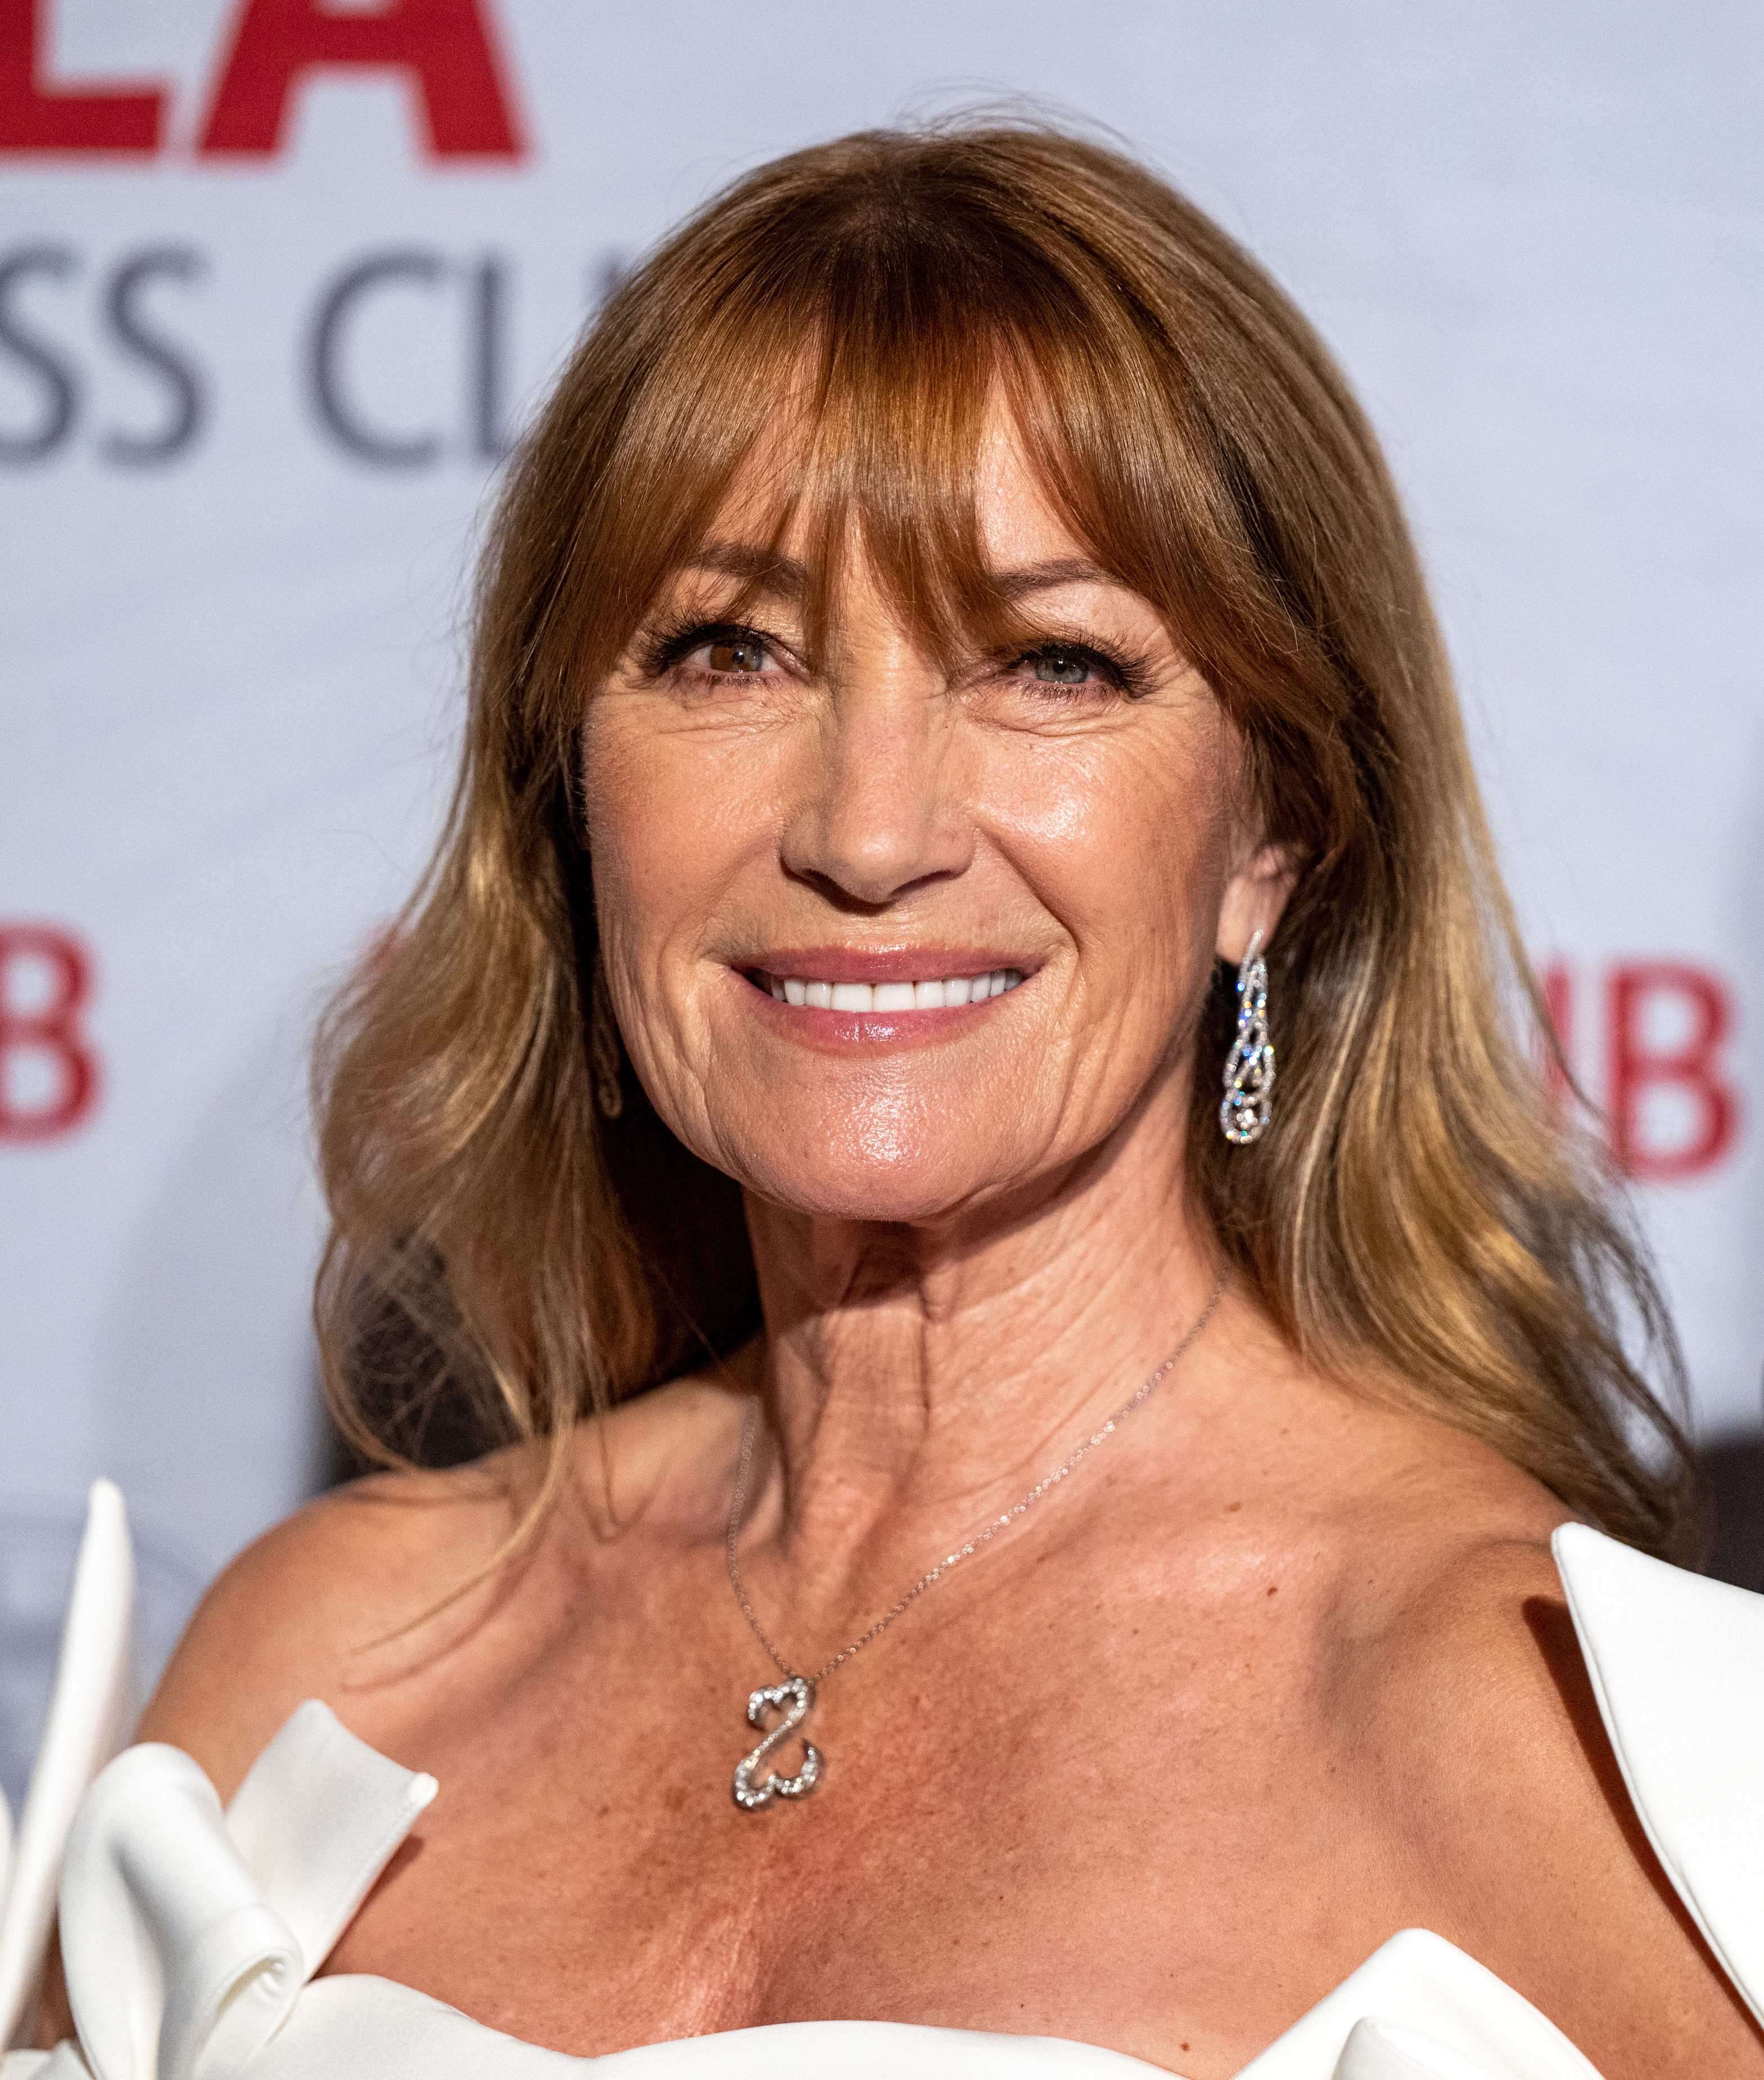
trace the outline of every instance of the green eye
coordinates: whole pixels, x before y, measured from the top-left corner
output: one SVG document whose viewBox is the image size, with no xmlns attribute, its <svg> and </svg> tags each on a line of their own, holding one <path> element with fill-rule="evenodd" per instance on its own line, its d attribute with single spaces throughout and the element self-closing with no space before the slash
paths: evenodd
<svg viewBox="0 0 1764 2080">
<path fill-rule="evenodd" d="M 1034 660 L 1034 674 L 1038 681 L 1063 685 L 1077 685 L 1084 682 L 1090 675 L 1091 667 L 1086 659 L 1063 651 L 1051 651 L 1038 654 Z"/>
<path fill-rule="evenodd" d="M 762 673 L 767 653 L 761 644 L 748 639 L 727 639 L 708 645 L 708 669 L 714 673 L 743 674 Z"/>
</svg>

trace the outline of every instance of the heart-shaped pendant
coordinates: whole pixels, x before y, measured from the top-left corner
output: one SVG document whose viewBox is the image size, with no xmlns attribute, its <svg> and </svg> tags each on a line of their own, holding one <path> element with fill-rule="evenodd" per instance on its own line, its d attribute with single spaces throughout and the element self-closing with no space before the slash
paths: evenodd
<svg viewBox="0 0 1764 2080">
<path fill-rule="evenodd" d="M 807 1796 L 821 1780 L 823 1765 L 821 1752 L 803 1736 L 803 1762 L 797 1776 L 787 1777 L 775 1772 L 756 1785 L 754 1775 L 807 1719 L 815 1704 L 814 1684 L 807 1679 L 793 1675 L 779 1684 L 754 1691 L 748 1699 L 747 1714 L 750 1725 L 764 1730 L 769 1711 L 783 1708 L 786 1715 L 735 1768 L 732 1790 L 734 1801 L 746 1811 L 759 1810 L 777 1797 L 796 1799 Z"/>
</svg>

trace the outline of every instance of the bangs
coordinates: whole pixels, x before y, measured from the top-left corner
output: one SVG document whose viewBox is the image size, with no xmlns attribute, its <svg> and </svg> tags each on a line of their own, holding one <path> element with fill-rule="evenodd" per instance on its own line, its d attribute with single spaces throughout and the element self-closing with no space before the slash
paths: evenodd
<svg viewBox="0 0 1764 2080">
<path fill-rule="evenodd" d="M 601 323 L 614 329 L 626 310 L 669 308 L 672 327 L 646 354 L 597 489 L 595 539 L 576 568 L 591 583 L 598 625 L 577 655 L 589 685 L 598 684 L 671 577 L 694 560 L 733 493 L 741 498 L 740 548 L 754 553 L 753 577 L 729 610 L 752 601 L 786 542 L 807 568 L 806 631 L 811 657 L 823 657 L 856 543 L 902 629 L 941 665 L 1024 639 L 1029 629 L 987 566 L 976 518 L 976 480 L 988 418 L 1002 407 L 1054 507 L 1099 567 L 1167 608 L 1169 572 L 1147 567 L 1145 543 L 1170 540 L 1170 455 L 1145 456 L 1148 416 L 1170 431 L 1157 355 L 1119 283 L 1078 240 L 1051 240 L 1045 218 L 1018 228 L 1005 195 L 953 185 L 941 195 L 867 179 L 769 208 L 765 241 L 749 241 L 739 210 L 719 239 L 664 250 L 619 295 Z"/>
</svg>

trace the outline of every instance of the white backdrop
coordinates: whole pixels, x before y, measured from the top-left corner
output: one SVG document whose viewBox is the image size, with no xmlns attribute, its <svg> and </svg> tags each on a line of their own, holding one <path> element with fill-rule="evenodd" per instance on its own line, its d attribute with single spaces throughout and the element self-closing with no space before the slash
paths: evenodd
<svg viewBox="0 0 1764 2080">
<path fill-rule="evenodd" d="M 310 1178 L 303 1056 L 316 1007 L 417 871 L 443 803 L 458 720 L 463 586 L 497 451 L 614 268 L 734 172 L 785 149 L 920 109 L 1025 92 L 1113 125 L 1263 256 L 1335 346 L 1386 439 L 1438 589 L 1509 872 L 1594 1097 L 1614 1106 L 1688 1344 L 1704 1435 L 1757 1428 L 1764 1332 L 1754 1001 L 1764 981 L 1764 704 L 1755 610 L 1761 530 L 1764 13 L 1738 4 L 1342 0 L 916 0 L 844 9 L 820 0 L 650 0 L 643 8 L 501 0 L 0 0 L 0 1504 L 23 1523 L 65 1516 L 98 1470 L 118 1478 L 171 1579 L 193 1583 L 310 1490 L 321 1449 L 307 1298 L 321 1220 Z"/>
</svg>

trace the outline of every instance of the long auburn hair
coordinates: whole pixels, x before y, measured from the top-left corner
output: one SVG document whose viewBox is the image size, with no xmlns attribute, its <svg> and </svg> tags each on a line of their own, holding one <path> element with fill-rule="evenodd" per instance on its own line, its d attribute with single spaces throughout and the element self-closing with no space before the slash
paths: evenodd
<svg viewBox="0 0 1764 2080">
<path fill-rule="evenodd" d="M 1373 434 L 1323 345 L 1264 271 L 1189 202 L 1118 152 L 1044 127 L 961 124 L 857 136 L 786 157 L 735 182 L 666 241 L 615 293 L 584 338 L 511 466 L 480 570 L 463 766 L 442 842 L 397 929 L 327 1014 L 316 1057 L 321 1167 L 333 1224 L 316 1302 L 329 1393 L 346 1435 L 382 1460 L 421 1456 L 436 1422 L 481 1445 L 544 1437 L 552 1493 L 577 1419 L 746 1339 L 760 1319 L 738 1189 L 674 1141 L 623 1064 L 597 980 L 597 922 L 575 781 L 584 709 L 765 437 L 777 447 L 777 526 L 803 520 L 820 549 L 809 628 L 824 633 L 833 566 L 854 510 L 879 581 L 905 623 L 940 655 L 1008 623 L 980 559 L 972 495 L 983 412 L 1000 385 L 1049 493 L 1100 566 L 1159 607 L 1236 727 L 1267 837 L 1290 848 L 1301 872 L 1267 958 L 1280 1078 L 1272 1128 L 1253 1147 L 1227 1145 L 1213 1118 L 1234 1011 L 1230 975 L 1217 969 L 1202 1022 L 1185 1160 L 1190 1190 L 1240 1281 L 1299 1351 L 1335 1378 L 1432 1413 L 1490 1443 L 1581 1514 L 1645 1550 L 1674 1551 L 1686 1522 L 1682 1365 L 1657 1292 L 1586 1132 L 1552 1105 L 1539 1065 L 1557 1049 L 1500 879 L 1444 656 L 1414 551 Z M 625 1105 L 614 1121 L 596 1108 L 594 1078 L 618 1077 Z"/>
</svg>

